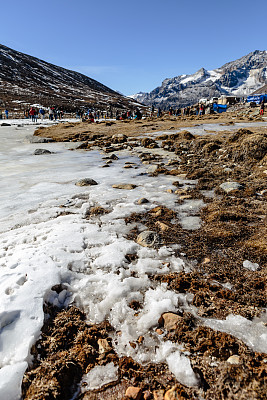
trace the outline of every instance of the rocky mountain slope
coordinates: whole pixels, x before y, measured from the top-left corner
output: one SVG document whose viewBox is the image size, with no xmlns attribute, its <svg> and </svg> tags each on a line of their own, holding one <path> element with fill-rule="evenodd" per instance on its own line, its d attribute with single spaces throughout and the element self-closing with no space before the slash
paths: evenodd
<svg viewBox="0 0 267 400">
<path fill-rule="evenodd" d="M 265 85 L 267 81 L 267 51 L 261 51 L 257 50 L 235 61 L 230 62 L 217 69 L 208 71 L 204 68 L 202 68 L 192 75 L 182 75 L 172 78 L 164 80 L 161 85 L 149 93 L 142 93 L 132 96 L 135 99 L 148 105 L 152 105 L 164 107 L 172 106 L 173 107 L 190 105 L 195 103 L 201 98 L 206 98 L 217 97 L 223 95 L 247 96 Z"/>
<path fill-rule="evenodd" d="M 0 106 L 9 107 L 11 110 L 15 106 L 24 108 L 27 105 L 36 103 L 45 106 L 60 106 L 72 110 L 83 106 L 87 107 L 91 105 L 102 108 L 111 105 L 118 108 L 125 107 L 134 107 L 135 102 L 98 82 L 80 73 L 63 68 L 11 49 L 0 44 Z"/>
</svg>

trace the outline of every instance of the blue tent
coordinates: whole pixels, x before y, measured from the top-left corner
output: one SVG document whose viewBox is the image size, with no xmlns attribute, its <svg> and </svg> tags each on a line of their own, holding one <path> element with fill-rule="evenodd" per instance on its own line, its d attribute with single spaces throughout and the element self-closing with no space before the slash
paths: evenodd
<svg viewBox="0 0 267 400">
<path fill-rule="evenodd" d="M 213 103 L 213 110 L 216 112 L 221 113 L 226 111 L 227 109 L 227 105 L 217 104 L 218 103 Z"/>
<path fill-rule="evenodd" d="M 256 104 L 260 104 L 262 101 L 267 102 L 267 94 L 257 94 L 253 95 L 247 97 L 247 102 L 255 102 Z"/>
</svg>

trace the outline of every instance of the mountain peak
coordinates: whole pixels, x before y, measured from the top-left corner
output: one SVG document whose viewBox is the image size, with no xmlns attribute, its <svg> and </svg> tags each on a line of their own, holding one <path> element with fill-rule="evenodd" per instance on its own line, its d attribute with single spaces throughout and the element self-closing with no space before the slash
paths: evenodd
<svg viewBox="0 0 267 400">
<path fill-rule="evenodd" d="M 223 94 L 244 97 L 265 85 L 267 81 L 267 51 L 256 50 L 234 61 L 229 62 L 219 68 L 212 70 L 207 70 L 203 67 L 193 74 L 189 75 L 182 75 L 172 78 L 164 80 L 162 84 L 151 92 L 134 97 L 141 102 L 148 105 L 152 104 L 163 107 L 184 107 L 195 103 L 201 98 L 219 97 Z"/>
</svg>

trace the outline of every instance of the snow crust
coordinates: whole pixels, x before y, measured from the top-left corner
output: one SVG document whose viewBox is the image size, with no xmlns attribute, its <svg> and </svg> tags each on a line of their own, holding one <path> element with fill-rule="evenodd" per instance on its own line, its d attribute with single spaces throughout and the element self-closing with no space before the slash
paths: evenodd
<svg viewBox="0 0 267 400">
<path fill-rule="evenodd" d="M 91 390 L 100 388 L 105 385 L 118 379 L 118 367 L 113 364 L 115 363 L 111 362 L 104 366 L 97 366 L 90 370 L 83 378 L 83 384 L 86 384 L 86 386 L 82 386 L 82 392 L 84 392 L 91 389 Z"/>
<path fill-rule="evenodd" d="M 157 334 L 155 328 L 162 313 L 169 311 L 197 311 L 191 306 L 193 295 L 177 293 L 168 290 L 166 284 L 159 284 L 148 278 L 152 275 L 183 271 L 188 272 L 192 266 L 182 258 L 174 255 L 180 244 L 170 247 L 164 246 L 159 249 L 145 248 L 126 238 L 133 224 L 125 224 L 124 218 L 134 212 L 146 211 L 162 204 L 176 211 L 180 222 L 188 229 L 197 229 L 200 221 L 192 219 L 203 205 L 201 201 L 186 201 L 181 207 L 175 203 L 176 196 L 166 191 L 177 178 L 169 176 L 154 177 L 146 175 L 146 166 L 142 165 L 139 159 L 125 151 L 116 152 L 119 159 L 108 168 L 103 168 L 102 155 L 97 151 L 68 151 L 74 144 L 58 143 L 30 143 L 24 139 L 34 131 L 35 126 L 20 127 L 14 124 L 10 127 L 0 127 L 0 167 L 3 177 L 0 184 L 0 289 L 0 399 L 20 400 L 20 388 L 22 377 L 31 360 L 30 349 L 39 337 L 44 320 L 43 306 L 45 302 L 63 308 L 70 304 L 81 306 L 86 311 L 88 322 L 97 323 L 107 319 L 119 334 L 114 334 L 113 345 L 118 354 L 131 356 L 139 362 L 166 362 L 173 373 L 180 382 L 189 386 L 197 385 L 198 378 L 192 369 L 189 358 L 180 347 L 165 341 L 163 336 Z M 207 326 L 234 334 L 250 346 L 261 351 L 266 348 L 266 328 L 258 321 L 249 321 L 237 316 L 229 316 L 225 321 L 205 320 Z M 116 367 L 109 365 L 106 370 L 96 370 L 87 377 L 88 382 L 100 382 L 104 374 L 109 379 L 114 379 Z M 110 213 L 87 219 L 88 210 L 95 206 L 105 207 Z M 82 178 L 91 178 L 97 181 L 98 185 L 87 187 L 79 187 L 74 184 Z M 132 183 L 138 186 L 132 190 L 112 189 L 114 183 Z M 139 301 L 143 306 L 138 313 L 128 306 L 132 300 Z M 42 147 L 54 153 L 46 155 L 33 155 L 35 149 Z M 129 343 L 137 340 L 139 336 L 144 336 L 144 341 L 134 349 Z M 124 162 L 135 162 L 140 168 L 124 169 Z M 144 196 L 151 202 L 139 206 L 136 200 Z M 136 261 L 128 262 L 126 254 L 137 254 Z M 53 286 L 61 283 L 63 290 L 59 293 L 53 290 Z"/>
</svg>

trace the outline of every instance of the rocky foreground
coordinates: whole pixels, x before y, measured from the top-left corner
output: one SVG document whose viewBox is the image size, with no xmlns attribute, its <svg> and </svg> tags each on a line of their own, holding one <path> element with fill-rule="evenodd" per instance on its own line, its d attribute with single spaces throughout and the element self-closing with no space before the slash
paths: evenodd
<svg viewBox="0 0 267 400">
<path fill-rule="evenodd" d="M 176 212 L 162 205 L 141 213 L 134 213 L 124 220 L 133 227 L 127 237 L 143 246 L 159 248 L 164 245 L 179 244 L 179 251 L 195 267 L 186 272 L 150 276 L 151 281 L 165 282 L 168 288 L 178 293 L 192 293 L 192 305 L 197 308 L 197 316 L 189 312 L 169 312 L 162 314 L 155 328 L 157 334 L 179 345 L 189 358 L 193 369 L 198 377 L 198 384 L 188 387 L 178 382 L 165 364 L 152 364 L 141 365 L 129 357 L 119 357 L 113 349 L 111 336 L 119 335 L 107 320 L 98 325 L 89 324 L 84 313 L 76 305 L 63 310 L 45 304 L 47 319 L 40 339 L 33 347 L 34 363 L 25 374 L 23 382 L 23 399 L 81 399 L 85 400 L 108 399 L 152 399 L 157 400 L 192 399 L 266 399 L 266 354 L 253 350 L 251 346 L 231 335 L 202 325 L 202 318 L 226 319 L 230 315 L 239 315 L 251 321 L 256 318 L 263 320 L 266 304 L 267 230 L 267 127 L 244 128 L 227 131 L 227 127 L 238 121 L 251 121 L 251 116 L 229 115 L 220 116 L 192 117 L 186 120 L 170 118 L 139 121 L 65 124 L 37 130 L 35 135 L 47 137 L 55 141 L 80 141 L 79 148 L 85 150 L 98 149 L 104 152 L 103 160 L 105 168 L 116 161 L 120 150 L 126 149 L 135 154 L 137 148 L 143 164 L 147 164 L 149 172 L 160 179 L 162 174 L 177 177 L 169 191 L 177 198 L 177 203 L 182 204 L 189 199 L 202 199 L 206 205 L 199 212 L 202 222 L 200 229 L 187 230 L 175 220 Z M 116 373 L 110 381 L 90 390 L 76 390 L 83 376 L 97 366 L 107 366 L 107 375 L 111 364 L 116 366 Z M 211 132 L 197 137 L 186 130 L 175 132 L 179 128 L 203 123 L 223 123 L 226 129 L 221 133 Z M 87 215 L 88 219 L 110 211 L 96 206 Z M 129 306 L 137 313 L 144 305 L 134 300 Z M 131 343 L 132 347 L 141 346 L 144 339 L 141 335 L 136 342 Z M 195 181 L 195 185 L 185 185 L 180 182 L 184 178 Z M 148 228 L 145 234 L 139 231 L 140 223 Z M 52 289 L 59 293 L 63 290 L 60 285 Z M 129 262 L 133 261 L 136 255 L 128 254 Z M 130 164 L 125 164 L 125 168 L 137 168 Z M 150 199 L 139 199 L 142 203 Z M 129 191 L 133 187 L 123 187 Z"/>
</svg>

